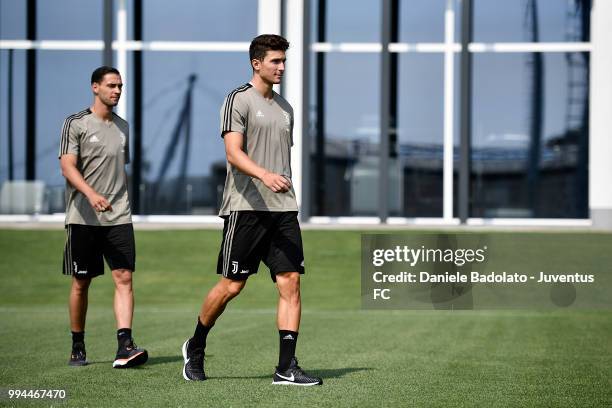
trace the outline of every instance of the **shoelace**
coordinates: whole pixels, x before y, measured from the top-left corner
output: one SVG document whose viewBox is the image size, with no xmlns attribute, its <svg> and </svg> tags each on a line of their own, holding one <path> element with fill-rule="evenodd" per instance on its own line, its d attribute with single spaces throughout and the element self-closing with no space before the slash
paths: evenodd
<svg viewBox="0 0 612 408">
<path fill-rule="evenodd" d="M 133 339 L 131 339 L 125 343 L 122 347 L 127 350 L 130 351 L 138 348 Z"/>
<path fill-rule="evenodd" d="M 296 358 L 294 358 L 289 367 L 297 377 L 309 377 L 301 368 L 298 364 L 298 362 Z"/>
<path fill-rule="evenodd" d="M 196 354 L 197 355 L 191 355 L 194 357 L 189 361 L 194 370 L 204 370 L 204 356 Z"/>
<path fill-rule="evenodd" d="M 204 355 L 204 353 L 196 350 L 197 351 L 192 351 L 188 354 L 191 358 L 190 362 L 195 369 L 203 369 Z"/>
<path fill-rule="evenodd" d="M 297 377 L 301 377 L 307 379 L 314 379 L 318 378 L 311 375 L 305 373 L 298 364 L 297 358 L 294 357 L 290 365 L 290 367 L 293 371 L 296 376 Z"/>
</svg>

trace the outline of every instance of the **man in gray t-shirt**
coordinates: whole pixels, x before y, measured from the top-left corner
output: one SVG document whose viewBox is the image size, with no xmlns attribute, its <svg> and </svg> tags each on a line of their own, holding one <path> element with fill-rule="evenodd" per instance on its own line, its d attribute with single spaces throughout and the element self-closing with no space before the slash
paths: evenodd
<svg viewBox="0 0 612 408">
<path fill-rule="evenodd" d="M 204 353 L 208 333 L 231 299 L 238 295 L 244 287 L 249 276 L 256 274 L 261 260 L 265 263 L 279 291 L 277 318 L 280 345 L 278 365 L 273 376 L 273 383 L 305 386 L 322 384 L 322 379 L 307 374 L 298 366 L 295 352 L 301 315 L 300 274 L 304 274 L 304 260 L 300 228 L 297 219 L 297 204 L 291 180 L 290 153 L 292 144 L 293 110 L 287 101 L 273 90 L 273 85 L 281 82 L 285 67 L 285 52 L 290 44 L 282 37 L 277 35 L 261 35 L 252 40 L 249 51 L 253 75 L 250 82 L 231 91 L 225 99 L 220 112 L 220 134 L 224 141 L 227 161 L 227 173 L 220 216 L 224 218 L 223 238 L 217 264 L 217 273 L 222 275 L 219 281 L 207 294 L 200 311 L 194 335 L 183 344 L 182 353 L 184 358 L 183 377 L 187 380 L 201 381 L 206 379 L 204 368 Z"/>
<path fill-rule="evenodd" d="M 297 211 L 298 209 L 293 187 L 290 182 L 291 178 L 290 156 L 292 143 L 293 109 L 284 98 L 272 90 L 269 98 L 264 97 L 261 92 L 249 82 L 233 91 L 225 100 L 220 113 L 220 133 L 222 137 L 229 133 L 237 133 L 242 134 L 244 153 L 256 164 L 271 173 L 283 176 L 288 182 L 287 192 L 278 192 L 267 187 L 263 181 L 244 172 L 228 161 L 227 166 L 227 174 L 220 215 L 229 216 L 232 211 L 272 211 L 277 212 Z"/>
<path fill-rule="evenodd" d="M 129 124 L 113 112 L 107 121 L 92 112 L 90 107 L 78 113 L 70 116 L 66 119 L 62 132 L 62 139 L 60 149 L 60 155 L 71 155 L 77 158 L 77 168 L 83 176 L 85 182 L 108 203 L 106 207 L 110 211 L 97 211 L 86 195 L 82 193 L 67 180 L 66 185 L 66 214 L 65 225 L 74 224 L 98 226 L 108 226 L 132 223 L 125 167 L 129 162 Z"/>
<path fill-rule="evenodd" d="M 69 311 L 72 336 L 72 350 L 68 365 L 78 366 L 87 365 L 84 339 L 89 287 L 93 278 L 104 273 L 104 258 L 109 265 L 115 285 L 114 307 L 118 330 L 117 334 L 118 348 L 113 367 L 126 369 L 147 362 L 148 353 L 134 344 L 131 333 L 134 300 L 132 288 L 132 273 L 135 269 L 135 247 L 125 167 L 129 160 L 128 123 L 113 112 L 120 98 L 123 84 L 119 73 L 115 68 L 103 66 L 92 72 L 91 85 L 94 101 L 92 106 L 67 118 L 62 129 L 59 156 L 62 173 L 66 179 L 66 229 L 67 237 L 64 252 L 63 274 L 73 276 L 69 301 Z"/>
</svg>

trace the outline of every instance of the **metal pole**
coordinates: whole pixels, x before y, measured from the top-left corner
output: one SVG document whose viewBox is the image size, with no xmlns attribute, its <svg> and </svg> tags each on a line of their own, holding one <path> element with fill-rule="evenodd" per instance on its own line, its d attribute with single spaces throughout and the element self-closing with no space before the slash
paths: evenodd
<svg viewBox="0 0 612 408">
<path fill-rule="evenodd" d="M 543 82 L 544 70 L 544 63 L 542 53 L 533 53 L 527 57 L 531 76 L 530 89 L 530 101 L 529 134 L 530 138 L 526 177 L 528 194 L 528 203 L 529 207 L 532 211 L 532 217 L 537 218 L 539 214 L 539 196 L 538 198 L 540 179 L 540 147 L 542 136 L 543 121 L 544 113 L 543 109 L 544 101 L 544 86 Z M 528 23 L 530 30 L 530 41 L 535 43 L 539 41 L 539 29 L 536 0 L 531 0 L 528 4 Z"/>
<path fill-rule="evenodd" d="M 389 98 L 390 108 L 389 115 L 390 119 L 389 148 L 389 157 L 397 158 L 398 154 L 398 101 L 399 75 L 399 54 L 395 52 L 389 53 L 390 63 L 390 90 Z M 399 42 L 399 23 L 400 9 L 399 0 L 391 0 L 391 11 L 390 42 L 395 43 Z M 398 167 L 399 171 L 403 170 Z"/>
<path fill-rule="evenodd" d="M 454 0 L 447 0 L 445 15 L 445 42 L 444 65 L 444 121 L 443 164 L 443 217 L 446 222 L 450 222 L 453 218 L 454 208 L 454 126 L 454 64 L 454 51 L 455 19 Z"/>
<path fill-rule="evenodd" d="M 316 143 L 315 161 L 314 182 L 314 215 L 326 215 L 325 206 L 325 53 L 319 51 L 316 55 Z M 325 42 L 326 38 L 326 0 L 318 0 L 318 23 L 317 42 Z"/>
<path fill-rule="evenodd" d="M 133 52 L 133 63 L 134 67 L 133 74 L 133 121 L 132 125 L 133 143 L 132 178 L 132 197 L 133 209 L 137 214 L 141 214 L 141 192 L 142 176 L 142 127 L 143 103 L 142 101 L 143 87 L 142 88 L 143 76 L 142 51 L 137 50 Z M 134 0 L 134 41 L 142 41 L 142 0 Z"/>
<path fill-rule="evenodd" d="M 116 67 L 121 74 L 124 85 L 130 83 L 127 61 L 127 50 L 126 46 L 127 38 L 127 7 L 126 0 L 119 0 L 117 10 L 117 33 L 116 37 L 117 51 L 117 60 Z M 127 103 L 129 99 L 129 94 L 131 91 L 129 86 L 125 86 L 123 90 L 122 96 L 116 108 L 117 115 L 127 120 Z"/>
<path fill-rule="evenodd" d="M 311 137 L 310 130 L 310 84 L 311 42 L 311 21 L 310 9 L 311 5 L 310 0 L 303 0 L 303 15 L 302 60 L 302 152 L 302 185 L 301 220 L 306 221 L 311 217 L 311 182 L 310 149 L 311 145 L 310 141 Z"/>
<path fill-rule="evenodd" d="M 472 66 L 471 55 L 468 48 L 469 44 L 472 40 L 472 0 L 462 0 L 462 13 L 461 42 L 462 46 L 461 53 L 461 75 L 460 98 L 461 102 L 460 111 L 461 123 L 459 173 L 459 188 L 458 207 L 459 217 L 462 224 L 466 224 L 470 214 L 470 187 L 471 165 L 471 126 L 472 104 L 471 92 L 472 90 Z"/>
<path fill-rule="evenodd" d="M 287 28 L 285 23 L 286 7 L 287 9 L 285 0 L 278 0 L 278 8 L 279 12 L 278 19 L 278 34 L 286 38 L 288 37 L 286 30 Z M 283 80 L 278 86 L 278 93 L 282 96 L 286 98 L 286 94 L 285 83 Z"/>
<path fill-rule="evenodd" d="M 8 53 L 8 84 L 7 107 L 7 119 L 8 163 L 8 180 L 10 181 L 14 180 L 14 166 L 13 143 L 13 72 L 13 56 L 14 50 L 9 48 Z"/>
<path fill-rule="evenodd" d="M 191 152 L 190 148 L 191 132 L 193 90 L 195 82 L 197 79 L 197 74 L 191 74 L 189 77 L 189 86 L 186 98 L 185 112 L 182 125 L 184 130 L 184 135 L 183 154 L 179 166 L 179 173 L 177 186 L 185 186 L 187 178 L 189 160 Z"/>
<path fill-rule="evenodd" d="M 390 104 L 391 86 L 391 59 L 389 51 L 389 45 L 391 37 L 391 0 L 382 0 L 382 7 L 381 36 L 381 68 L 380 72 L 381 82 L 380 130 L 379 169 L 379 217 L 381 223 L 386 223 L 389 213 L 389 156 L 390 116 L 391 108 Z"/>
<path fill-rule="evenodd" d="M 112 47 L 113 35 L 113 0 L 104 0 L 104 46 L 103 65 L 109 66 L 113 66 L 113 51 Z"/>
<path fill-rule="evenodd" d="M 37 54 L 35 49 L 28 49 L 26 52 L 26 113 L 26 138 L 25 161 L 25 176 L 26 180 L 35 180 L 36 176 L 36 85 L 36 58 Z M 36 0 L 28 0 L 27 5 L 27 39 L 31 41 L 36 41 L 37 16 Z"/>
<path fill-rule="evenodd" d="M 580 134 L 578 146 L 578 158 L 576 184 L 577 198 L 578 196 L 577 212 L 574 216 L 588 218 L 589 214 L 588 188 L 589 184 L 589 175 L 588 171 L 589 157 L 588 153 L 589 145 L 589 111 L 590 113 L 589 104 L 590 98 L 588 85 L 590 82 L 590 52 L 582 52 L 581 54 L 584 67 L 584 75 L 583 79 L 585 86 L 583 92 L 583 105 L 580 123 Z M 580 9 L 581 21 L 581 41 L 586 42 L 590 42 L 590 14 L 592 6 L 591 0 L 582 0 Z"/>
</svg>

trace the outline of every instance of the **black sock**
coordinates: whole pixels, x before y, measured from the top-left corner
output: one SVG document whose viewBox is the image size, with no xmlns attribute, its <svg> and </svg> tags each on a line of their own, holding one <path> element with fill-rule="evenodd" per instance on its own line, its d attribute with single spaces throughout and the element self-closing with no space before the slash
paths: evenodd
<svg viewBox="0 0 612 408">
<path fill-rule="evenodd" d="M 285 330 L 279 330 L 280 345 L 279 358 L 278 369 L 281 371 L 286 370 L 289 366 L 291 362 L 291 359 L 295 356 L 295 352 L 298 334 L 297 332 Z"/>
<path fill-rule="evenodd" d="M 189 348 L 193 350 L 195 348 L 206 348 L 206 342 L 207 336 L 210 330 L 214 325 L 206 326 L 202 324 L 198 315 L 197 321 L 197 325 L 193 336 L 190 340 L 189 344 Z"/>
<path fill-rule="evenodd" d="M 72 331 L 72 341 L 73 345 L 76 343 L 84 343 L 84 337 L 85 333 L 84 331 L 78 332 L 76 332 Z"/>
<path fill-rule="evenodd" d="M 122 328 L 118 330 L 117 331 L 117 338 L 119 346 L 120 347 L 131 341 L 132 337 L 132 330 L 129 328 Z"/>
</svg>

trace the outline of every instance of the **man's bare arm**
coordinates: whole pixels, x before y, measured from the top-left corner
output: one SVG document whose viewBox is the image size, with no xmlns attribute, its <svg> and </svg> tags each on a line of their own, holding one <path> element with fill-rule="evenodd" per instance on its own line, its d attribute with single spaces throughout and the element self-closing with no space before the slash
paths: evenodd
<svg viewBox="0 0 612 408">
<path fill-rule="evenodd" d="M 267 188 L 276 193 L 287 192 L 291 187 L 291 182 L 287 177 L 271 172 L 255 163 L 242 149 L 243 141 L 243 134 L 236 132 L 229 132 L 224 135 L 224 139 L 227 161 L 233 166 L 245 174 L 258 179 L 262 181 Z"/>
<path fill-rule="evenodd" d="M 77 156 L 73 154 L 63 154 L 60 159 L 60 163 L 62 174 L 72 186 L 84 195 L 85 195 L 93 209 L 99 212 L 112 211 L 112 207 L 106 198 L 99 194 L 90 186 L 87 183 L 80 172 L 77 167 Z"/>
</svg>

